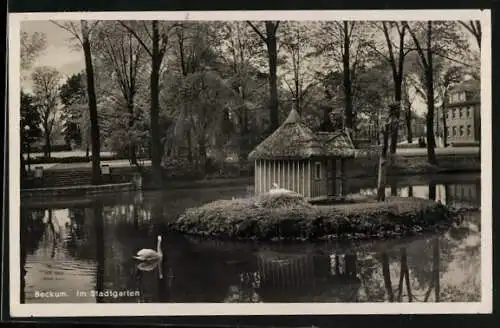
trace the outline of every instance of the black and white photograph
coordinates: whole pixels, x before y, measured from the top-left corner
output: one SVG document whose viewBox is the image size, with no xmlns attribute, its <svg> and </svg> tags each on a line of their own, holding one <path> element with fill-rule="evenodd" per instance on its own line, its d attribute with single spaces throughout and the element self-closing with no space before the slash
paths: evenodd
<svg viewBox="0 0 500 328">
<path fill-rule="evenodd" d="M 491 108 L 491 31 L 489 10 L 362 11 L 25 13 L 9 15 L 9 215 L 11 316 L 47 316 L 426 313 L 488 313 L 492 311 Z"/>
</svg>

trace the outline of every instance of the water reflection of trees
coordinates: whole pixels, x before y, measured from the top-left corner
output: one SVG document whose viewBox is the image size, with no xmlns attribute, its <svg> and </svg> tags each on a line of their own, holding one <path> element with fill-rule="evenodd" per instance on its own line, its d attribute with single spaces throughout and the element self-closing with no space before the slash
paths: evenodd
<svg viewBox="0 0 500 328">
<path fill-rule="evenodd" d="M 20 291 L 20 299 L 21 303 L 25 303 L 26 269 L 25 267 L 28 254 L 32 254 L 38 248 L 46 228 L 46 224 L 42 221 L 45 215 L 45 210 L 37 210 L 29 211 L 21 207 L 20 216 L 20 265 L 21 278 Z"/>
<path fill-rule="evenodd" d="M 454 228 L 439 238 L 427 237 L 414 241 L 405 241 L 384 250 L 330 249 L 326 251 L 291 252 L 275 251 L 271 248 L 255 250 L 253 246 L 239 246 L 211 241 L 197 241 L 166 232 L 164 225 L 166 209 L 163 193 L 156 193 L 156 198 L 150 195 L 147 201 L 140 197 L 126 205 L 104 206 L 97 201 L 89 208 L 73 208 L 68 211 L 69 217 L 65 232 L 66 247 L 74 258 L 97 260 L 95 284 L 97 289 L 141 290 L 141 298 L 97 299 L 98 302 L 171 302 L 336 302 L 374 301 L 409 302 L 442 301 L 459 295 L 461 286 L 454 288 L 444 281 L 443 275 L 450 270 L 449 266 L 451 261 L 468 261 L 457 257 L 463 256 L 479 257 L 480 243 L 464 242 L 470 239 L 472 230 L 480 231 L 480 219 L 478 215 L 474 215 L 461 226 Z M 23 277 L 26 254 L 38 249 L 42 239 L 54 241 L 46 236 L 56 236 L 51 211 L 39 210 L 22 211 L 21 256 Z M 160 280 L 157 272 L 139 272 L 131 258 L 139 248 L 156 248 L 156 237 L 159 233 L 164 236 L 163 248 L 164 258 L 161 267 L 164 277 Z M 477 292 L 468 287 L 467 295 L 457 296 L 467 299 L 477 297 Z M 431 190 L 439 187 L 431 185 L 428 196 L 439 198 L 438 193 Z M 456 248 L 465 249 L 457 256 Z M 411 195 L 413 187 L 407 193 Z M 473 287 L 476 281 L 471 281 Z"/>
<path fill-rule="evenodd" d="M 95 252 L 95 256 L 97 264 L 96 273 L 96 291 L 100 292 L 104 290 L 105 250 L 104 237 L 103 206 L 98 202 L 96 202 L 93 207 L 93 221 L 95 236 L 96 243 Z M 96 297 L 96 303 L 103 303 L 103 298 L 98 294 Z"/>
</svg>

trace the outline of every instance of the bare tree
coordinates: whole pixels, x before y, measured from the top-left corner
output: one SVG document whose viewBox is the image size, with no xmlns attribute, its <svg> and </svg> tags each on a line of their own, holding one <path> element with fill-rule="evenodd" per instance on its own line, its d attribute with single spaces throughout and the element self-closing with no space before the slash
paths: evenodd
<svg viewBox="0 0 500 328">
<path fill-rule="evenodd" d="M 386 21 L 373 24 L 383 32 L 384 37 L 387 49 L 388 52 L 380 51 L 376 45 L 371 42 L 366 43 L 390 65 L 394 85 L 394 102 L 400 106 L 393 106 L 394 113 L 391 114 L 399 121 L 402 105 L 403 83 L 405 57 L 411 49 L 406 46 L 405 38 L 407 29 L 406 25 L 395 21 Z M 394 154 L 396 151 L 398 136 L 398 127 L 400 126 L 395 124 L 391 132 L 390 153 Z M 396 32 L 396 37 L 392 37 L 394 29 Z"/>
<path fill-rule="evenodd" d="M 91 126 L 92 170 L 92 184 L 100 184 L 101 180 L 100 163 L 100 134 L 98 120 L 97 104 L 95 88 L 95 84 L 91 45 L 92 33 L 99 21 L 90 22 L 81 19 L 80 24 L 73 22 L 61 22 L 51 21 L 56 25 L 69 32 L 80 45 L 84 53 L 87 90 L 89 105 L 89 114 Z"/>
<path fill-rule="evenodd" d="M 455 57 L 468 50 L 468 45 L 458 32 L 456 23 L 449 21 L 429 21 L 425 22 L 415 22 L 410 26 L 407 21 L 403 23 L 407 28 L 413 40 L 419 60 L 420 67 L 423 73 L 423 77 L 425 88 L 425 97 L 427 104 L 426 129 L 427 137 L 427 151 L 429 164 L 436 165 L 437 161 L 435 153 L 436 144 L 434 130 L 435 104 L 435 76 L 436 70 L 435 57 L 443 58 L 450 61 L 457 62 Z"/>
<path fill-rule="evenodd" d="M 277 82 L 277 56 L 278 52 L 277 43 L 277 31 L 281 21 L 264 21 L 265 29 L 265 33 L 261 32 L 255 23 L 248 21 L 248 23 L 266 45 L 268 58 L 269 78 L 270 100 L 270 132 L 271 132 L 278 128 L 279 124 L 278 99 Z"/>
<path fill-rule="evenodd" d="M 312 46 L 311 23 L 304 24 L 304 22 L 288 21 L 282 23 L 280 41 L 282 58 L 286 63 L 282 69 L 282 79 L 290 91 L 292 98 L 296 99 L 297 110 L 301 113 L 306 101 L 306 96 L 311 89 L 318 84 L 320 80 L 317 75 L 319 74 L 313 66 L 317 64 L 317 60 L 311 60 L 315 54 Z M 288 70 L 286 67 L 292 67 Z"/>
<path fill-rule="evenodd" d="M 56 115 L 59 93 L 59 85 L 61 77 L 60 73 L 55 68 L 44 66 L 42 67 L 37 67 L 32 74 L 33 85 L 36 105 L 38 111 L 42 122 L 44 137 L 45 141 L 44 156 L 50 157 L 51 149 L 51 134 L 56 119 Z"/>
<path fill-rule="evenodd" d="M 437 161 L 435 153 L 435 147 L 436 145 L 434 133 L 434 111 L 435 107 L 434 100 L 434 70 L 432 45 L 433 31 L 433 25 L 432 21 L 428 21 L 425 30 L 425 35 L 424 46 L 421 42 L 414 31 L 406 22 L 404 23 L 411 35 L 417 50 L 424 73 L 427 98 L 427 114 L 426 118 L 427 138 L 427 144 L 428 162 L 431 164 L 437 164 Z"/>
<path fill-rule="evenodd" d="M 341 87 L 343 91 L 344 101 L 344 127 L 352 130 L 355 128 L 356 114 L 353 103 L 355 90 L 354 86 L 357 78 L 359 69 L 363 67 L 367 58 L 366 34 L 366 24 L 355 21 L 345 21 L 337 22 L 321 22 L 319 30 L 315 38 L 316 50 L 318 54 L 325 53 L 331 57 L 330 72 L 342 72 L 342 78 Z"/>
</svg>

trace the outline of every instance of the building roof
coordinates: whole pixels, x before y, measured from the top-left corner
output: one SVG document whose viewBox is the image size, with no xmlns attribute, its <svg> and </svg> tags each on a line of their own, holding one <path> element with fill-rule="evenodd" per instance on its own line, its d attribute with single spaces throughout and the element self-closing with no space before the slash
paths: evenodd
<svg viewBox="0 0 500 328">
<path fill-rule="evenodd" d="M 313 157 L 354 157 L 356 150 L 348 133 L 343 131 L 329 132 L 320 132 L 316 133 L 303 123 L 294 103 L 288 117 L 281 126 L 276 129 L 272 134 L 258 145 L 249 155 L 249 159 L 303 159 Z"/>
<path fill-rule="evenodd" d="M 465 81 L 454 87 L 451 91 L 452 93 L 463 92 L 479 92 L 480 88 L 480 81 L 474 79 L 470 79 Z"/>
</svg>

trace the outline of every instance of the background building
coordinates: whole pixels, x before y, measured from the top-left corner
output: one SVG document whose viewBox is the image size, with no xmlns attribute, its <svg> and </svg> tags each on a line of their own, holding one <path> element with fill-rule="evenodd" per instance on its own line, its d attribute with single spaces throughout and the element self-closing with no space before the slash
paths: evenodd
<svg viewBox="0 0 500 328">
<path fill-rule="evenodd" d="M 446 110 L 447 132 L 447 140 L 449 145 L 474 142 L 480 142 L 480 82 L 476 80 L 469 80 L 462 83 L 450 91 L 450 95 L 448 99 L 448 104 Z"/>
</svg>

